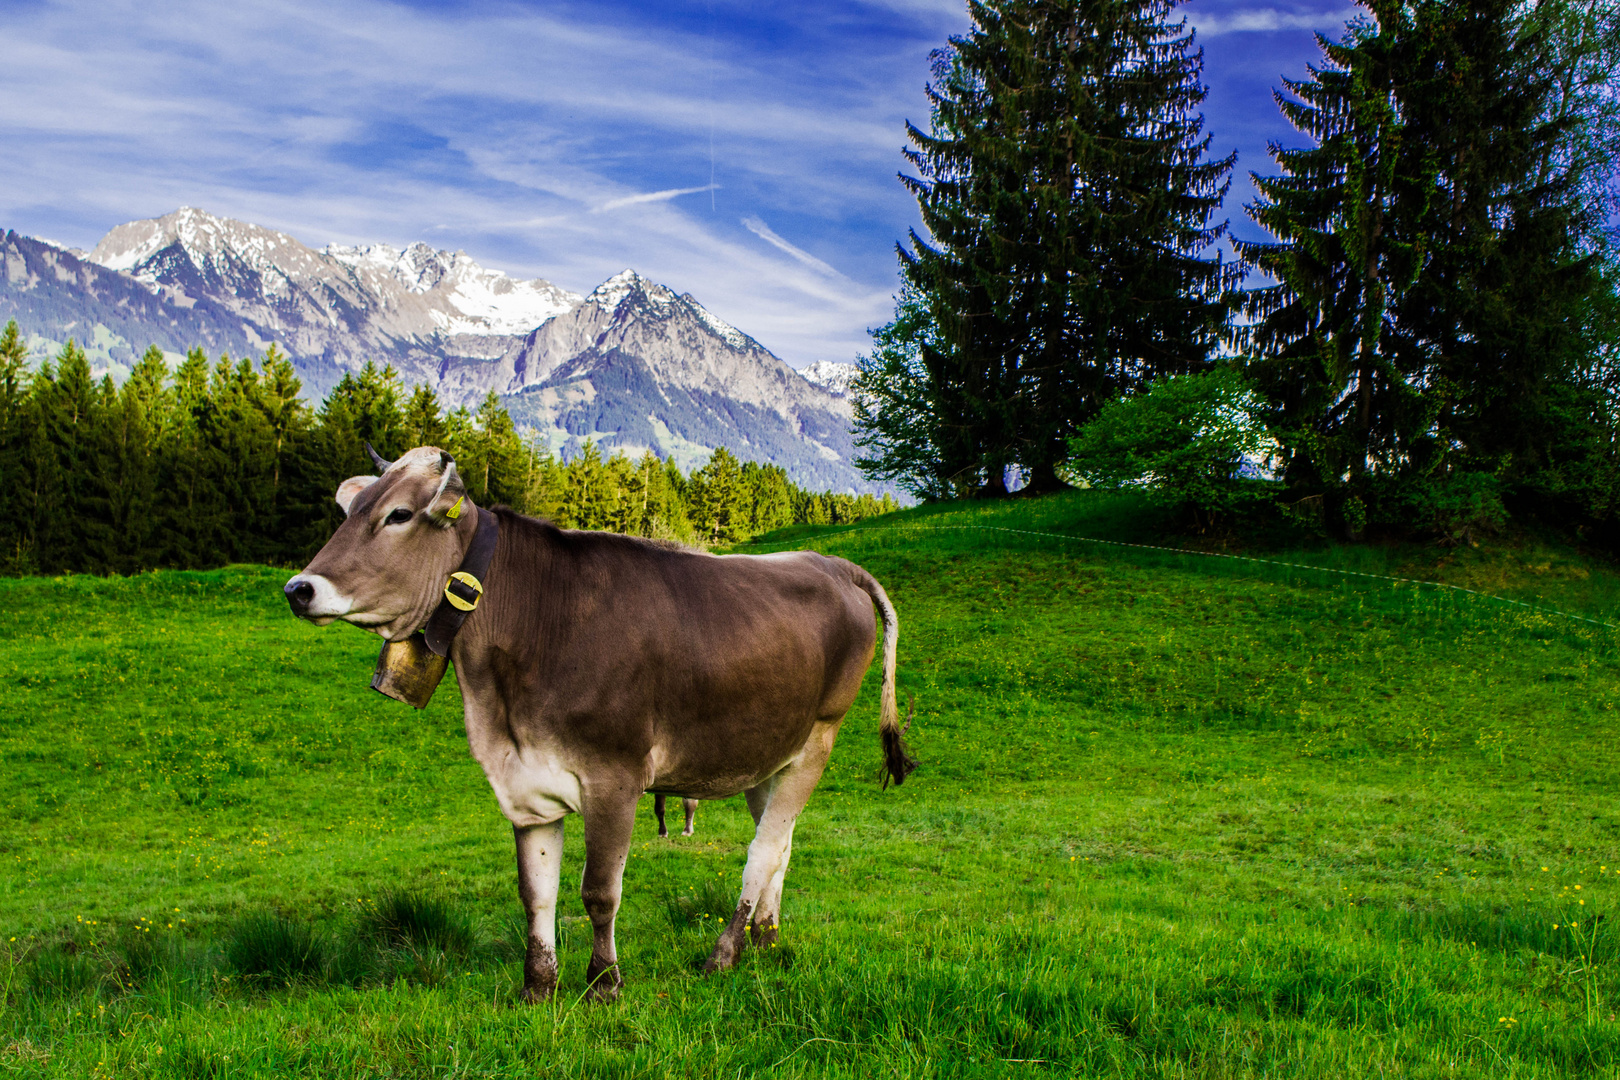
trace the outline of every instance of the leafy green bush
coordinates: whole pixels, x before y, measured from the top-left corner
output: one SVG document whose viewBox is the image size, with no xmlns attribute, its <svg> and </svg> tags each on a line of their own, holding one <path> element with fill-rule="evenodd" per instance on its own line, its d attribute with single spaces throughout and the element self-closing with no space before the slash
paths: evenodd
<svg viewBox="0 0 1620 1080">
<path fill-rule="evenodd" d="M 1435 537 L 1442 546 L 1477 545 L 1476 535 L 1497 533 L 1506 523 L 1508 515 L 1503 503 L 1498 478 L 1488 472 L 1467 471 L 1410 483 L 1397 501 L 1406 527 L 1416 526 Z"/>
<path fill-rule="evenodd" d="M 1276 444 L 1258 418 L 1263 404 L 1238 371 L 1222 368 L 1208 372 L 1160 380 L 1144 393 L 1112 401 L 1070 441 L 1070 455 L 1066 467 L 1070 475 L 1098 488 L 1140 488 L 1157 500 L 1191 509 L 1199 527 L 1271 499 L 1271 486 L 1262 479 L 1269 475 Z"/>
</svg>

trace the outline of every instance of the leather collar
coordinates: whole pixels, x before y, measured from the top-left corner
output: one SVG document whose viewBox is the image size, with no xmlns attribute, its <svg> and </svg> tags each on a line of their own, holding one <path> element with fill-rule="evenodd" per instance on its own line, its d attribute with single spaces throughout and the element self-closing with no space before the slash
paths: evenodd
<svg viewBox="0 0 1620 1080">
<path fill-rule="evenodd" d="M 459 568 L 447 581 L 444 597 L 430 617 L 424 631 L 427 646 L 437 655 L 445 657 L 456 634 L 467 617 L 477 607 L 483 596 L 485 578 L 499 538 L 498 520 L 494 514 L 479 507 L 475 533 Z"/>
</svg>

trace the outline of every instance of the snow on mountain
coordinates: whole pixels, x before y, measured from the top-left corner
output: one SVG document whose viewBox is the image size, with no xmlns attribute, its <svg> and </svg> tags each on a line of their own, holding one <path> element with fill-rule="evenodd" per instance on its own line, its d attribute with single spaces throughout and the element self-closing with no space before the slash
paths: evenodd
<svg viewBox="0 0 1620 1080">
<path fill-rule="evenodd" d="M 495 359 L 536 326 L 580 304 L 582 297 L 543 280 L 522 281 L 483 267 L 462 252 L 443 252 L 420 243 L 401 249 L 381 244 L 353 247 L 333 245 L 317 251 L 284 233 L 187 207 L 159 218 L 127 223 L 111 230 L 90 254 L 90 261 L 121 272 L 182 303 L 207 297 L 238 316 L 266 341 L 273 340 L 310 363 L 305 377 L 319 393 L 367 359 L 392 361 L 409 380 L 434 382 L 446 358 Z"/>
<path fill-rule="evenodd" d="M 328 245 L 322 253 L 367 275 L 378 275 L 378 284 L 390 279 L 410 293 L 429 296 L 429 315 L 437 329 L 448 334 L 525 334 L 548 319 L 578 306 L 584 298 L 541 279 L 526 281 L 511 278 L 502 271 L 485 269 L 463 252 L 441 252 L 419 242 L 399 250 L 383 243 L 358 247 Z"/>
<path fill-rule="evenodd" d="M 845 363 L 833 361 L 819 361 L 799 370 L 799 374 L 808 381 L 838 396 L 847 397 L 854 378 L 859 372 L 858 366 L 852 363 Z"/>
</svg>

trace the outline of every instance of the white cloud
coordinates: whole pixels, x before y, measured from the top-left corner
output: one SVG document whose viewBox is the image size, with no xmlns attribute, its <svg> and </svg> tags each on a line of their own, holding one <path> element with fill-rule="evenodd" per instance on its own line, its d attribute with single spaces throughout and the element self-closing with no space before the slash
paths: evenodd
<svg viewBox="0 0 1620 1080">
<path fill-rule="evenodd" d="M 709 184 L 701 186 L 685 188 L 677 188 L 638 194 L 612 199 L 595 207 L 593 212 L 598 213 L 633 205 L 667 201 L 685 195 L 719 190 L 719 184 Z"/>
<path fill-rule="evenodd" d="M 1259 32 L 1305 29 L 1329 33 L 1341 27 L 1359 11 L 1352 7 L 1329 12 L 1272 8 L 1242 9 L 1223 14 L 1192 14 L 1188 18 L 1201 37 L 1214 37 L 1232 33 Z"/>
<path fill-rule="evenodd" d="M 779 250 L 787 254 L 804 265 L 830 277 L 841 277 L 838 271 L 825 262 L 792 244 L 773 231 L 763 220 L 756 216 L 743 217 L 741 223 L 751 232 Z"/>
</svg>

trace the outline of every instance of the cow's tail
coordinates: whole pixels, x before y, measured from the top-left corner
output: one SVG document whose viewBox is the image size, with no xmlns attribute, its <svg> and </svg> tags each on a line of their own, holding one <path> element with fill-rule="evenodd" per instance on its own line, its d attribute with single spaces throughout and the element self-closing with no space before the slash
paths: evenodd
<svg viewBox="0 0 1620 1080">
<path fill-rule="evenodd" d="M 855 567 L 854 582 L 869 595 L 881 614 L 883 626 L 883 678 L 880 701 L 880 735 L 883 747 L 884 761 L 879 773 L 885 789 L 891 780 L 899 786 L 918 764 L 908 753 L 903 741 L 903 736 L 910 723 L 910 716 L 904 729 L 899 723 L 896 690 L 896 677 L 898 622 L 896 613 L 881 584 L 859 567 Z"/>
</svg>

